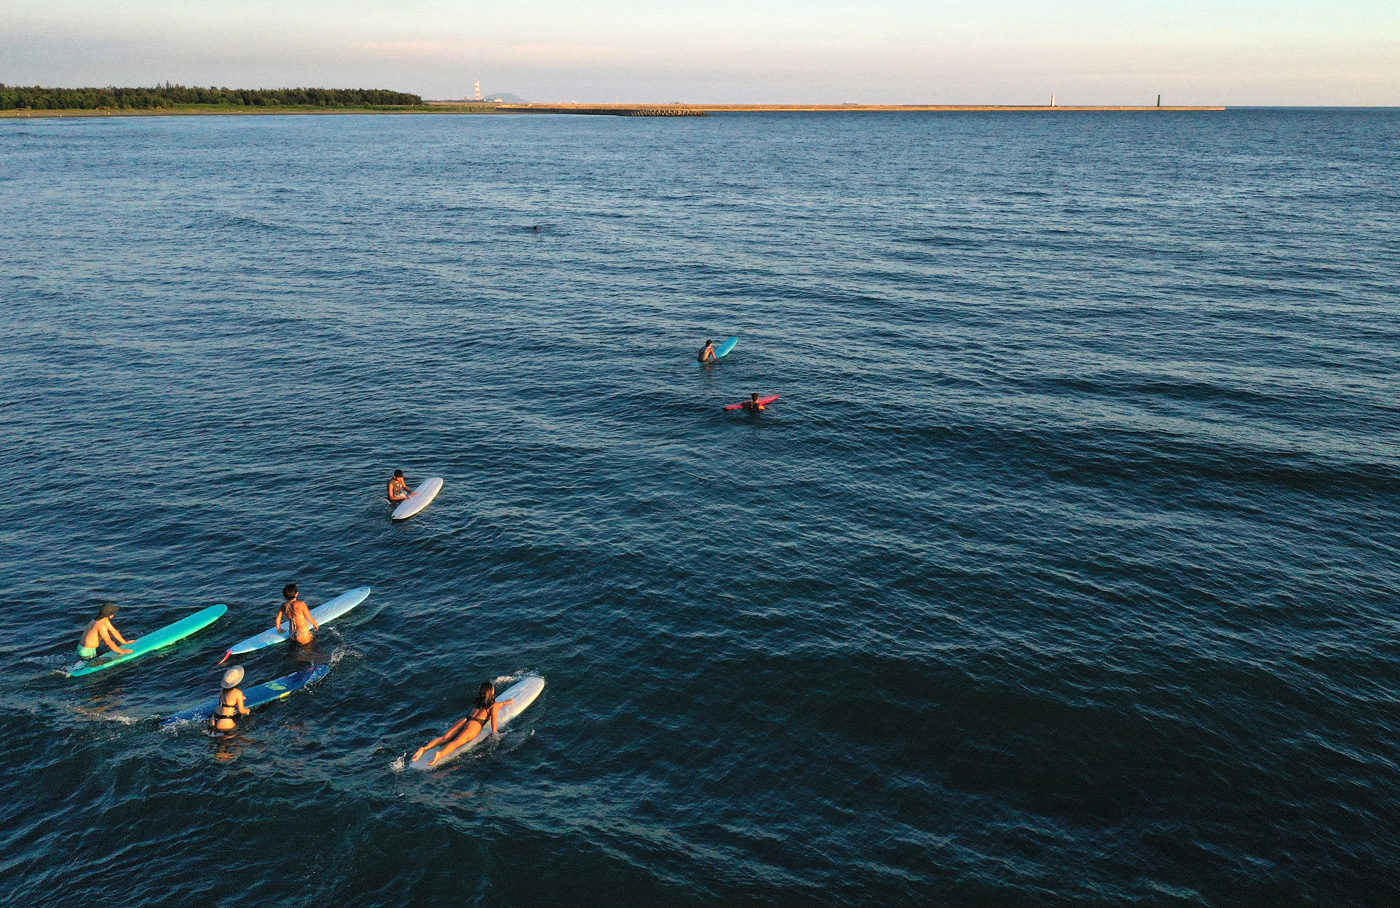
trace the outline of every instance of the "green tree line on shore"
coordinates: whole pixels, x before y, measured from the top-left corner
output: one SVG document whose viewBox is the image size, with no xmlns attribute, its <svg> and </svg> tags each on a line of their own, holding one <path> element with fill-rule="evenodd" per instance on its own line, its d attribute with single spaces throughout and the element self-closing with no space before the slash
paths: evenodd
<svg viewBox="0 0 1400 908">
<path fill-rule="evenodd" d="M 32 109 L 38 110 L 154 109 L 200 105 L 242 107 L 278 107 L 287 106 L 333 108 L 351 108 L 422 105 L 424 100 L 419 95 L 378 89 L 328 89 L 324 88 L 244 89 L 188 87 L 168 84 L 147 88 L 55 88 L 8 86 L 0 83 L 0 110 Z"/>
</svg>

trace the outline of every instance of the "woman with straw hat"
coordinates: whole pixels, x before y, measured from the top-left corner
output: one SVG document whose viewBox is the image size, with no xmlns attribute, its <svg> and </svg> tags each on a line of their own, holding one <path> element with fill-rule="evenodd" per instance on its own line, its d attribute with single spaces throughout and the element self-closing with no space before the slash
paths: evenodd
<svg viewBox="0 0 1400 908">
<path fill-rule="evenodd" d="M 212 729 L 219 731 L 230 731 L 236 727 L 235 718 L 240 715 L 249 715 L 250 711 L 245 704 L 244 694 L 238 687 L 244 677 L 245 672 L 242 666 L 231 666 L 224 674 L 218 702 L 211 719 Z"/>
</svg>

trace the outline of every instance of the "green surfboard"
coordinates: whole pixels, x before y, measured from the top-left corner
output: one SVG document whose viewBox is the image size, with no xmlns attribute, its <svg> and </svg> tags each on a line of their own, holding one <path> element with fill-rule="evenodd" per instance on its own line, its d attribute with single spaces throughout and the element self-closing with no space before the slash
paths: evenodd
<svg viewBox="0 0 1400 908">
<path fill-rule="evenodd" d="M 84 676 L 131 661 L 153 651 L 170 645 L 203 629 L 225 614 L 228 607 L 222 604 L 209 607 L 167 626 L 132 641 L 128 647 L 132 652 L 124 655 L 109 651 L 93 659 L 76 663 L 68 672 L 69 677 Z"/>
</svg>

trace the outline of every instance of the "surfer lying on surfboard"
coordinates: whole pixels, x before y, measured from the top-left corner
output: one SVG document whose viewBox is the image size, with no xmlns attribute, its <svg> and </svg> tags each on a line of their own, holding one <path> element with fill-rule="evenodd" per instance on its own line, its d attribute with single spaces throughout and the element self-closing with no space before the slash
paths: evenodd
<svg viewBox="0 0 1400 908">
<path fill-rule="evenodd" d="M 511 704 L 514 700 L 495 701 L 495 685 L 489 681 L 481 683 L 478 695 L 473 704 L 473 711 L 468 717 L 458 721 L 443 735 L 419 748 L 409 762 L 416 762 L 423 753 L 431 748 L 443 745 L 429 765 L 435 765 L 454 751 L 475 739 L 484 730 L 487 720 L 491 723 L 492 734 L 497 732 L 498 715 L 501 707 Z"/>
<path fill-rule="evenodd" d="M 390 503 L 396 506 L 412 495 L 412 490 L 407 486 L 403 471 L 395 469 L 393 477 L 388 484 L 387 493 Z"/>
<path fill-rule="evenodd" d="M 98 645 L 105 643 L 112 651 L 122 655 L 130 654 L 134 650 L 121 648 L 125 645 L 129 645 L 131 641 L 126 640 L 115 627 L 111 619 L 119 610 L 115 604 L 107 603 L 102 605 L 97 616 L 87 627 L 84 632 L 77 650 L 78 657 L 84 661 L 96 658 Z"/>
<path fill-rule="evenodd" d="M 320 625 L 310 611 L 306 603 L 298 598 L 299 586 L 293 583 L 285 586 L 283 590 L 285 602 L 277 614 L 274 628 L 281 634 L 283 619 L 289 623 L 288 635 L 299 644 L 306 645 L 312 641 L 310 626 L 320 629 Z"/>
</svg>

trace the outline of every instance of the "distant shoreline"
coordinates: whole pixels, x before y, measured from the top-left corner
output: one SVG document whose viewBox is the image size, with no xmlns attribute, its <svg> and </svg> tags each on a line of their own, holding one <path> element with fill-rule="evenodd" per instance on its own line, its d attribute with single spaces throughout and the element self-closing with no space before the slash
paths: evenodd
<svg viewBox="0 0 1400 908">
<path fill-rule="evenodd" d="M 256 107 L 224 106 L 178 106 L 162 108 L 124 108 L 33 110 L 0 110 L 0 119 L 95 117 L 266 115 L 461 114 L 556 114 L 661 117 L 690 117 L 732 112 L 1015 112 L 1064 113 L 1087 112 L 1214 112 L 1227 110 L 1224 106 L 1008 105 L 881 105 L 847 104 L 818 105 L 758 104 L 681 105 L 667 104 L 599 104 L 555 103 L 502 104 L 430 101 L 422 105 L 398 107 L 342 107 L 278 106 Z"/>
</svg>

